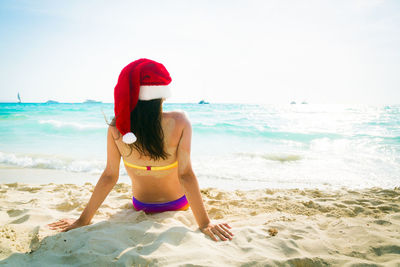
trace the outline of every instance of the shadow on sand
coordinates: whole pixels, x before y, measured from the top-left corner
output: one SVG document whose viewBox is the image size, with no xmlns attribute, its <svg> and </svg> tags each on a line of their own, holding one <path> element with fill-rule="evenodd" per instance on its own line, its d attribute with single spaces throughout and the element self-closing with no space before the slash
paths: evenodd
<svg viewBox="0 0 400 267">
<path fill-rule="evenodd" d="M 168 248 L 179 246 L 188 233 L 195 231 L 183 226 L 172 226 L 166 230 L 162 223 L 166 217 L 166 213 L 170 213 L 173 218 L 175 213 L 183 211 L 176 211 L 164 212 L 164 214 L 147 214 L 141 211 L 123 209 L 112 215 L 108 220 L 71 230 L 67 232 L 59 232 L 53 235 L 44 237 L 40 242 L 37 234 L 41 226 L 34 227 L 34 234 L 29 246 L 32 251 L 25 253 L 14 253 L 4 260 L 0 261 L 0 266 L 46 266 L 46 264 L 53 266 L 65 265 L 70 266 L 111 266 L 151 266 L 158 263 L 156 259 L 145 258 L 163 245 Z"/>
</svg>

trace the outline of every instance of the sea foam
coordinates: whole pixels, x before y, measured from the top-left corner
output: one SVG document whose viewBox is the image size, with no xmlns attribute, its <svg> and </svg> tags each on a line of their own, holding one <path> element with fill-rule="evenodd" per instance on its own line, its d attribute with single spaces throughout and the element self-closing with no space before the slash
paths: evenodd
<svg viewBox="0 0 400 267">
<path fill-rule="evenodd" d="M 104 124 L 103 125 L 99 124 L 92 124 L 88 123 L 72 122 L 62 121 L 58 120 L 54 120 L 50 119 L 52 120 L 39 120 L 38 122 L 41 124 L 47 124 L 57 128 L 68 127 L 68 128 L 83 129 L 101 129 L 106 127 L 108 125 Z"/>
<path fill-rule="evenodd" d="M 105 162 L 97 160 L 76 160 L 69 158 L 61 158 L 56 156 L 46 155 L 28 155 L 9 153 L 0 152 L 0 164 L 12 166 L 20 168 L 33 168 L 48 169 L 63 170 L 73 172 L 79 172 L 96 174 L 100 174 L 103 169 L 104 171 Z"/>
</svg>

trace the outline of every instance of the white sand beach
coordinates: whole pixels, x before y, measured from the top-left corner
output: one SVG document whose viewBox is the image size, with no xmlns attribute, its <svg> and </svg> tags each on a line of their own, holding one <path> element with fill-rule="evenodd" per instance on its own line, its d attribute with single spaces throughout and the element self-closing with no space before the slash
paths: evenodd
<svg viewBox="0 0 400 267">
<path fill-rule="evenodd" d="M 263 189 L 248 191 L 225 191 L 209 187 L 201 190 L 210 217 L 217 222 L 227 222 L 231 225 L 234 236 L 232 241 L 214 242 L 198 230 L 191 210 L 148 215 L 133 210 L 131 200 L 132 195 L 130 185 L 121 182 L 116 185 L 97 212 L 90 225 L 62 233 L 50 229 L 45 225 L 62 218 L 77 218 L 90 198 L 94 185 L 90 183 L 82 185 L 53 183 L 40 185 L 12 183 L 0 185 L 0 265 L 7 266 L 199 266 L 400 266 L 400 188 L 390 189 L 373 188 L 354 191 L 343 188 L 339 190 L 323 191 L 315 189 Z"/>
</svg>

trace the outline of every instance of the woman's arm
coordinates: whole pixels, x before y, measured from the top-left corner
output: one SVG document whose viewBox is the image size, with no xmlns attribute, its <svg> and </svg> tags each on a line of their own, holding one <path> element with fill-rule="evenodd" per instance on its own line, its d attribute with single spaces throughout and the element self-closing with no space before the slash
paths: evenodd
<svg viewBox="0 0 400 267">
<path fill-rule="evenodd" d="M 187 117 L 183 113 L 182 119 L 183 125 L 183 129 L 177 152 L 178 164 L 178 173 L 180 182 L 183 188 L 194 216 L 201 231 L 212 238 L 213 240 L 218 241 L 218 239 L 214 236 L 217 235 L 222 240 L 232 239 L 233 234 L 227 228 L 231 228 L 227 223 L 215 224 L 211 224 L 202 199 L 197 179 L 193 171 L 190 158 L 191 142 L 192 131 L 190 122 Z"/>
<path fill-rule="evenodd" d="M 119 177 L 119 171 L 120 161 L 121 155 L 116 145 L 111 130 L 112 132 L 111 126 L 109 126 L 107 136 L 107 165 L 95 187 L 91 197 L 87 205 L 79 218 L 75 221 L 67 219 L 63 219 L 55 223 L 48 225 L 56 229 L 60 229 L 63 231 L 67 231 L 81 226 L 88 225 L 93 217 L 95 213 L 117 182 Z"/>
<path fill-rule="evenodd" d="M 107 164 L 105 169 L 94 189 L 93 193 L 86 207 L 80 216 L 79 220 L 85 224 L 89 224 L 92 218 L 97 210 L 103 202 L 117 182 L 119 177 L 119 171 L 120 161 L 121 155 L 116 145 L 111 131 L 112 130 L 110 125 L 108 129 L 107 140 Z"/>
</svg>

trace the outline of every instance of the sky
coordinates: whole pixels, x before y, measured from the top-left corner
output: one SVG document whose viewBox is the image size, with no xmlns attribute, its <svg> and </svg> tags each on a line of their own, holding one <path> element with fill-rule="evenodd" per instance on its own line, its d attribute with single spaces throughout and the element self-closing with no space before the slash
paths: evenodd
<svg viewBox="0 0 400 267">
<path fill-rule="evenodd" d="M 51 0 L 17 1 L 1 0 L 0 5 L 0 102 L 15 101 L 19 91 L 23 102 L 43 102 L 50 99 L 62 102 L 78 102 L 90 99 L 113 103 L 113 92 L 120 72 L 124 66 L 139 58 L 148 58 L 162 63 L 171 74 L 173 95 L 168 102 L 197 102 L 202 99 L 212 102 L 257 103 L 287 103 L 294 101 L 313 103 L 370 104 L 400 104 L 400 1 L 372 0 L 325 0 L 311 1 L 259 0 L 232 0 L 194 1 L 190 0 L 106 1 L 55 1 Z"/>
</svg>

